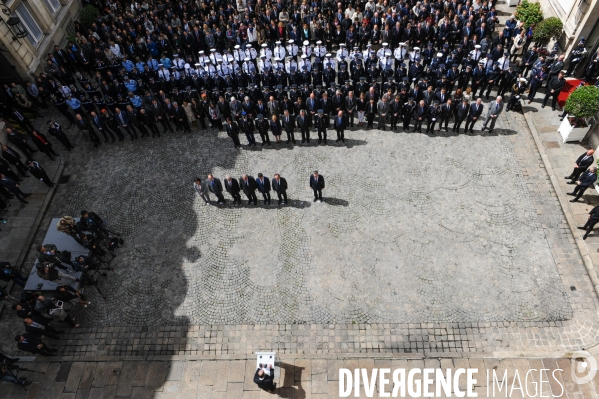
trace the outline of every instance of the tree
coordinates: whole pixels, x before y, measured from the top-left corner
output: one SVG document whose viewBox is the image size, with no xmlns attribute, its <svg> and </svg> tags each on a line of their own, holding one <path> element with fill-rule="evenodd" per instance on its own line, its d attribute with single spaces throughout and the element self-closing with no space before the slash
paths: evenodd
<svg viewBox="0 0 599 399">
<path fill-rule="evenodd" d="M 91 5 L 86 5 L 80 13 L 79 20 L 83 28 L 87 29 L 91 28 L 92 24 L 97 21 L 99 14 L 99 10 L 95 7 Z"/>
<path fill-rule="evenodd" d="M 525 22 L 525 29 L 535 25 L 543 20 L 543 15 L 540 3 L 532 2 L 527 1 L 529 0 L 523 0 L 517 7 L 515 15 L 517 20 Z"/>
<path fill-rule="evenodd" d="M 579 87 L 572 92 L 566 101 L 564 109 L 569 114 L 578 118 L 589 118 L 595 116 L 599 111 L 599 88 L 592 85 L 588 85 Z"/>
<path fill-rule="evenodd" d="M 563 24 L 559 18 L 555 17 L 550 17 L 541 21 L 534 27 L 533 34 L 533 40 L 537 43 L 544 46 L 548 44 L 551 39 L 558 40 L 561 35 L 563 31 Z"/>
</svg>

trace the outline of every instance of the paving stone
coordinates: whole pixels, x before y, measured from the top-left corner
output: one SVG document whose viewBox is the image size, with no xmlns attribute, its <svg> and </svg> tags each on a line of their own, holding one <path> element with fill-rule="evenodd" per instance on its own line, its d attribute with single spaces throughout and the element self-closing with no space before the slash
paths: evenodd
<svg viewBox="0 0 599 399">
<path fill-rule="evenodd" d="M 229 374 L 228 379 L 229 383 L 236 383 L 238 382 L 243 383 L 246 377 L 245 368 L 245 361 L 240 360 L 236 361 L 231 361 L 229 364 Z M 253 378 L 253 373 L 246 378 Z"/>
<path fill-rule="evenodd" d="M 75 362 L 70 365 L 70 371 L 66 380 L 65 388 L 65 392 L 70 393 L 76 393 L 80 385 L 82 375 L 85 367 L 85 363 L 81 362 Z"/>
</svg>

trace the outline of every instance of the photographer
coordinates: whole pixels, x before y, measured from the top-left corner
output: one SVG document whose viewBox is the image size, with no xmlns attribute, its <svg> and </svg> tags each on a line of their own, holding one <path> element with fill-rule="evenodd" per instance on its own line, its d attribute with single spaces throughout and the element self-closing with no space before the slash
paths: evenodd
<svg viewBox="0 0 599 399">
<path fill-rule="evenodd" d="M 80 291 L 76 290 L 69 286 L 60 286 L 56 288 L 56 293 L 54 298 L 60 300 L 64 302 L 70 302 L 75 305 L 75 304 L 79 304 L 86 307 L 92 302 L 86 301 L 84 296 Z"/>
<path fill-rule="evenodd" d="M 0 279 L 6 281 L 11 281 L 20 286 L 24 288 L 26 281 L 25 277 L 21 275 L 18 268 L 13 266 L 8 262 L 0 262 L 0 268 L 1 266 L 0 275 Z"/>
<path fill-rule="evenodd" d="M 70 259 L 70 252 L 66 251 L 62 252 L 58 250 L 56 246 L 52 244 L 45 244 L 37 248 L 38 252 L 37 258 L 41 264 L 48 263 L 57 267 L 63 270 L 70 270 L 61 263 L 65 263 L 73 267 L 73 264 Z"/>
<path fill-rule="evenodd" d="M 106 251 L 100 247 L 99 243 L 99 239 L 95 237 L 91 234 L 85 234 L 80 244 L 85 248 L 89 250 L 92 256 L 96 256 L 94 257 L 100 258 L 106 255 Z"/>
<path fill-rule="evenodd" d="M 40 338 L 60 339 L 59 335 L 65 333 L 62 331 L 60 331 L 53 328 L 48 320 L 42 317 L 33 316 L 24 319 L 25 331 L 36 336 Z"/>
<path fill-rule="evenodd" d="M 77 328 L 81 325 L 75 323 L 75 318 L 68 315 L 67 311 L 64 307 L 64 303 L 62 301 L 54 299 L 46 299 L 43 295 L 39 295 L 36 301 L 35 307 L 37 311 L 45 315 L 49 315 L 53 320 L 63 321 L 73 328 Z"/>
<path fill-rule="evenodd" d="M 85 256 L 81 255 L 74 259 L 74 263 L 77 271 L 87 272 L 88 271 L 94 271 L 99 269 L 99 265 L 94 262 L 89 256 Z M 107 275 L 104 271 L 99 273 L 104 277 L 107 277 Z"/>
<path fill-rule="evenodd" d="M 72 280 L 78 282 L 81 280 L 66 273 L 61 272 L 56 269 L 57 265 L 47 262 L 44 263 L 39 263 L 36 265 L 37 271 L 37 275 L 44 280 L 53 281 L 64 279 Z"/>
<path fill-rule="evenodd" d="M 10 366 L 4 363 L 3 363 L 0 370 L 0 380 L 3 381 L 10 382 L 17 385 L 28 386 L 32 384 L 31 380 L 26 382 L 25 377 L 17 378 L 10 370 L 12 367 L 17 368 L 17 366 Z"/>
<path fill-rule="evenodd" d="M 83 245 L 82 242 L 84 234 L 71 216 L 63 216 L 58 222 L 56 226 L 57 230 L 71 236 L 73 238 L 81 245 Z"/>
<path fill-rule="evenodd" d="M 23 333 L 25 334 L 18 335 L 14 338 L 18 343 L 18 349 L 22 351 L 29 352 L 33 354 L 39 354 L 43 356 L 55 356 L 53 352 L 57 352 L 57 349 L 52 349 L 47 346 L 41 339 L 29 333 Z"/>
<path fill-rule="evenodd" d="M 93 233 L 99 233 L 103 235 L 108 236 L 108 231 L 104 227 L 104 222 L 97 214 L 93 212 L 89 212 L 85 210 L 81 210 L 81 216 L 79 224 L 80 224 L 82 230 L 90 231 Z"/>
</svg>

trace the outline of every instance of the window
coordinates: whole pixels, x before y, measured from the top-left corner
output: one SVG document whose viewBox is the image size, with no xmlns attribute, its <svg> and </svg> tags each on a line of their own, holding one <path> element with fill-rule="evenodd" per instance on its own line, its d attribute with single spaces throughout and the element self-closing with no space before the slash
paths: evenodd
<svg viewBox="0 0 599 399">
<path fill-rule="evenodd" d="M 43 39 L 44 35 L 25 3 L 22 2 L 16 7 L 15 12 L 20 19 L 23 24 L 28 32 L 27 38 L 34 47 L 37 47 L 41 41 Z"/>
<path fill-rule="evenodd" d="M 62 6 L 58 0 L 44 0 L 47 6 L 51 12 L 52 14 L 56 14 L 62 7 Z"/>
</svg>

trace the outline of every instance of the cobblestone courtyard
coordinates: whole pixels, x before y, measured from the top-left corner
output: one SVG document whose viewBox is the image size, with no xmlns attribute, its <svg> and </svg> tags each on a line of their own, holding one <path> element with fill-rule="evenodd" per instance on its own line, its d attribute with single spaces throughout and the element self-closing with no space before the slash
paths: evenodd
<svg viewBox="0 0 599 399">
<path fill-rule="evenodd" d="M 348 132 L 346 145 L 260 147 L 235 150 L 226 136 L 213 131 L 174 135 L 118 146 L 105 146 L 81 160 L 66 187 L 72 197 L 65 205 L 53 207 L 58 214 L 78 214 L 81 209 L 94 209 L 125 235 L 127 243 L 113 263 L 117 271 L 99 285 L 109 298 L 86 310 L 86 326 L 145 326 L 188 324 L 401 323 L 566 320 L 573 314 L 524 180 L 510 140 L 517 131 L 500 129 L 500 135 L 429 135 L 372 130 Z M 192 190 L 192 177 L 204 177 L 211 171 L 216 177 L 281 173 L 289 181 L 289 207 L 265 206 L 259 193 L 259 206 L 206 206 Z M 325 202 L 313 203 L 307 177 L 317 168 L 326 178 Z"/>
</svg>

